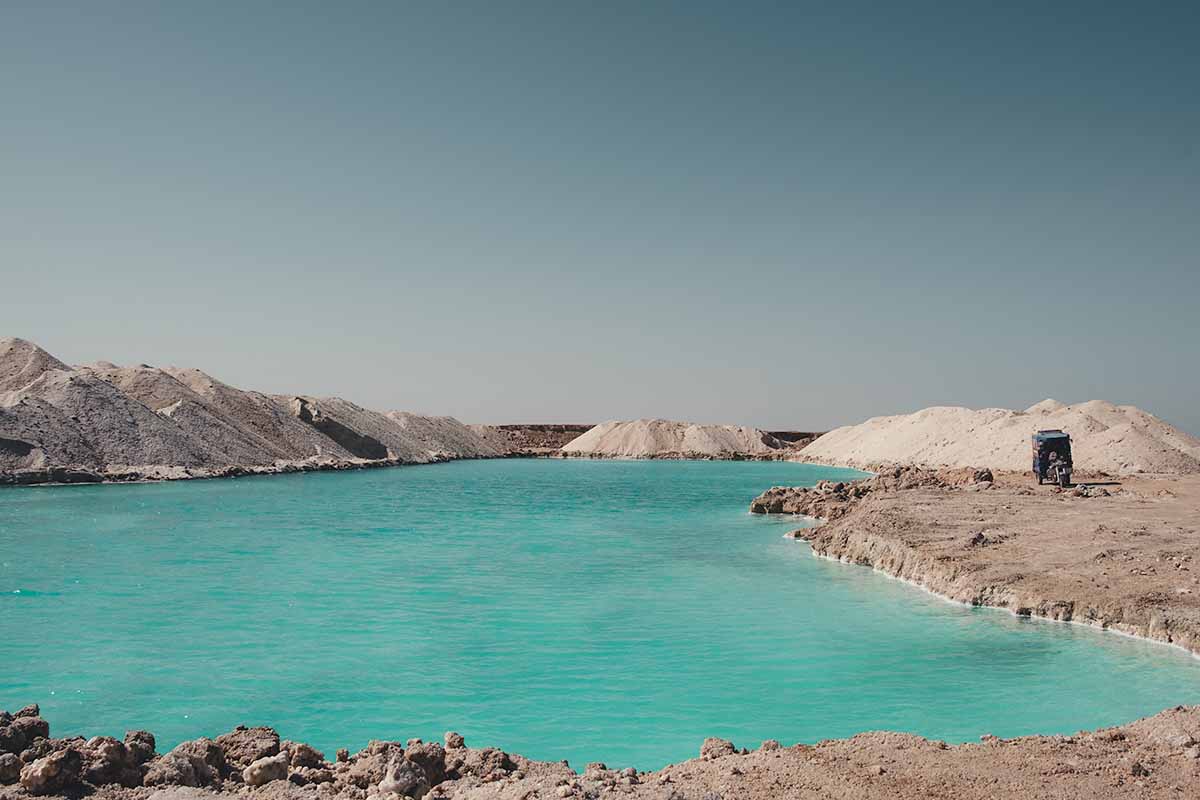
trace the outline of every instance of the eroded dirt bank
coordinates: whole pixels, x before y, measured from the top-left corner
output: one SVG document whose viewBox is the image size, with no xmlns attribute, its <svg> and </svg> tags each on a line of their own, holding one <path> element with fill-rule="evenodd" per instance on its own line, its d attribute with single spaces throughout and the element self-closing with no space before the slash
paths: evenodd
<svg viewBox="0 0 1200 800">
<path fill-rule="evenodd" d="M 1007 609 L 1018 614 L 1087 623 L 1200 651 L 1200 477 L 1100 479 L 1071 491 L 1037 486 L 1027 475 L 979 473 L 973 470 L 934 471 L 904 468 L 885 471 L 867 482 L 838 485 L 826 482 L 811 490 L 778 488 L 767 491 L 753 502 L 751 509 L 760 513 L 801 513 L 828 519 L 828 524 L 795 532 L 795 537 L 807 539 L 817 554 L 872 567 L 958 601 Z"/>
<path fill-rule="evenodd" d="M 1072 735 L 1003 740 L 985 736 L 980 743 L 954 746 L 900 733 L 864 733 L 850 739 L 787 747 L 771 740 L 750 751 L 715 738 L 701 744 L 698 758 L 649 773 L 591 763 L 580 773 L 561 763 L 537 762 L 492 748 L 470 748 L 458 734 L 447 733 L 443 743 L 377 741 L 355 754 L 339 751 L 331 757 L 305 744 L 285 741 L 272 728 L 240 728 L 214 738 L 188 741 L 165 753 L 157 753 L 153 734 L 135 730 L 122 737 L 54 739 L 35 705 L 12 714 L 0 713 L 0 800 L 61 796 L 122 800 L 216 800 L 241 796 L 274 800 L 449 798 L 488 800 L 625 797 L 670 800 L 765 800 L 769 798 L 956 798 L 1035 797 L 1048 798 L 1175 798 L 1189 795 L 1200 783 L 1200 707 L 1179 707 L 1127 725 Z"/>
</svg>

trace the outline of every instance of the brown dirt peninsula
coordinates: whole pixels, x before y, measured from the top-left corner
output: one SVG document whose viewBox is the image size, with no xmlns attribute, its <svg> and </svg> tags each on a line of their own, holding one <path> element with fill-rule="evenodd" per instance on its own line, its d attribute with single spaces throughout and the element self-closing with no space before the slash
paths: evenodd
<svg viewBox="0 0 1200 800">
<path fill-rule="evenodd" d="M 887 469 L 871 480 L 846 484 L 823 483 L 812 489 L 774 488 L 755 499 L 750 509 L 759 513 L 800 513 L 829 519 L 828 524 L 796 531 L 793 536 L 807 540 L 816 554 L 878 569 L 960 602 L 1008 609 L 1017 614 L 1085 623 L 1172 644 L 1200 653 L 1200 476 L 1101 478 L 1069 490 L 1038 486 L 1027 474 L 1003 473 L 969 470 L 935 471 L 906 467 Z"/>
</svg>

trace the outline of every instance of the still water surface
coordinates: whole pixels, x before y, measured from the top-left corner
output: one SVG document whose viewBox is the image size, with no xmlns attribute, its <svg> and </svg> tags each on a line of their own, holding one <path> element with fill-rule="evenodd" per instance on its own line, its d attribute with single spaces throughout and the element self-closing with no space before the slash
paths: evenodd
<svg viewBox="0 0 1200 800">
<path fill-rule="evenodd" d="M 958 742 L 993 735 L 1064 732 L 1123 722 L 1175 704 L 1200 702 L 1200 662 L 1177 650 L 1075 626 L 1017 620 L 1004 612 L 959 607 L 863 568 L 813 558 L 807 546 L 780 538 L 796 521 L 748 515 L 748 500 L 773 484 L 801 485 L 852 473 L 795 463 L 501 460 L 394 469 L 151 485 L 0 490 L 0 709 L 39 701 L 55 735 L 114 733 L 141 727 L 157 733 L 161 751 L 183 739 L 223 732 L 238 723 L 275 725 L 286 738 L 354 750 L 373 738 L 434 738 L 453 728 L 475 745 L 494 744 L 532 757 L 653 768 L 695 755 L 704 736 L 718 735 L 752 747 L 766 737 L 792 744 L 886 727 Z"/>
</svg>

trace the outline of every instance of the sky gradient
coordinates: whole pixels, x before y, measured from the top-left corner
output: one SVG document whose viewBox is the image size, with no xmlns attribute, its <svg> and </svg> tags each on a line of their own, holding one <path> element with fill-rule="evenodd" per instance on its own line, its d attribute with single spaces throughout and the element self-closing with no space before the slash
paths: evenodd
<svg viewBox="0 0 1200 800">
<path fill-rule="evenodd" d="M 245 389 L 341 395 L 369 407 L 452 414 L 470 422 L 583 421 L 652 416 L 814 430 L 936 404 L 1025 407 L 1045 397 L 1133 403 L 1200 434 L 1200 5 L 1192 3 L 464 3 L 52 2 L 0 2 L 0 334 L 30 338 L 65 360 L 196 366 Z"/>
</svg>

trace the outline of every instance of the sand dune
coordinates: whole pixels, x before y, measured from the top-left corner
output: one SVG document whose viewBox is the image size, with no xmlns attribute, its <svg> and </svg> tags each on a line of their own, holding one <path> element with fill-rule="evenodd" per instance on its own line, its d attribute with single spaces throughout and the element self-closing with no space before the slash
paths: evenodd
<svg viewBox="0 0 1200 800">
<path fill-rule="evenodd" d="M 803 450 L 804 456 L 817 461 L 862 466 L 881 463 L 902 463 L 929 466 L 984 466 L 1008 470 L 1030 469 L 1030 436 L 1039 429 L 1062 429 L 1071 435 L 1076 469 L 1121 475 L 1137 473 L 1183 474 L 1200 472 L 1200 441 L 1135 406 L 1119 406 L 1098 399 L 1070 406 L 1048 399 L 1022 411 L 994 408 L 974 410 L 961 407 L 932 407 L 907 415 L 879 417 L 828 432 Z"/>
<path fill-rule="evenodd" d="M 642 419 L 631 421 L 611 421 L 596 426 L 563 446 L 563 454 L 627 458 L 639 458 L 690 455 L 719 456 L 728 454 L 765 455 L 778 453 L 788 447 L 785 443 L 756 428 L 720 425 L 706 425 L 658 419 Z"/>
</svg>

